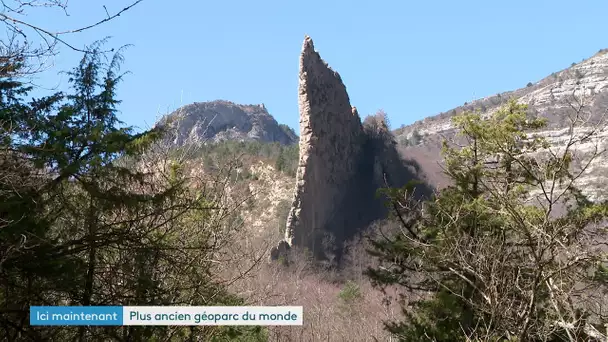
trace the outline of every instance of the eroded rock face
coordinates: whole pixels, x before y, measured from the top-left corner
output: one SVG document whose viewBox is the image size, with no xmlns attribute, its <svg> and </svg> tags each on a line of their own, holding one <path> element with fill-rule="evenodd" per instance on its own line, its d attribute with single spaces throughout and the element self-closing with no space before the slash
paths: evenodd
<svg viewBox="0 0 608 342">
<path fill-rule="evenodd" d="M 345 199 L 356 175 L 361 152 L 362 124 L 356 109 L 351 106 L 348 94 L 339 74 L 333 70 L 323 61 L 315 50 L 312 39 L 306 36 L 300 59 L 299 90 L 300 134 L 299 148 L 300 164 L 297 173 L 294 199 L 287 222 L 286 233 L 286 241 L 291 245 L 303 246 L 308 248 L 315 254 L 320 251 L 324 239 L 329 237 L 324 233 L 340 229 L 343 213 L 350 208 L 345 208 Z"/>
<path fill-rule="evenodd" d="M 174 146 L 182 146 L 189 143 L 194 144 L 209 142 L 217 142 L 229 140 L 244 141 L 278 142 L 285 145 L 289 145 L 297 142 L 297 135 L 286 126 L 278 124 L 276 120 L 270 115 L 264 105 L 243 105 L 221 100 L 189 104 L 163 117 L 157 124 L 167 127 L 170 133 L 168 137 Z"/>
<path fill-rule="evenodd" d="M 315 50 L 311 38 L 306 36 L 300 58 L 299 97 L 300 122 L 299 163 L 293 200 L 286 224 L 285 241 L 292 247 L 308 249 L 314 258 L 326 260 L 338 265 L 345 250 L 343 245 L 376 220 L 386 218 L 387 211 L 383 199 L 375 196 L 379 187 L 399 187 L 411 180 L 420 178 L 408 162 L 399 157 L 393 135 L 389 131 L 385 115 L 381 113 L 369 117 L 362 123 L 356 109 L 351 106 L 349 97 L 340 76 L 323 61 Z M 278 257 L 280 246 L 272 251 L 271 259 Z M 428 189 L 421 185 L 421 191 L 428 193 Z"/>
<path fill-rule="evenodd" d="M 600 119 L 606 120 L 608 111 L 608 50 L 604 49 L 593 56 L 564 70 L 552 74 L 535 83 L 531 83 L 523 88 L 480 99 L 435 116 L 426 118 L 411 125 L 400 128 L 395 133 L 405 154 L 420 162 L 425 172 L 433 178 L 433 184 L 441 188 L 448 184 L 446 177 L 441 168 L 443 161 L 441 151 L 443 139 L 452 139 L 457 131 L 450 120 L 454 115 L 477 110 L 488 115 L 496 111 L 512 97 L 529 106 L 530 113 L 547 119 L 547 127 L 537 134 L 543 136 L 552 144 L 554 149 L 565 146 L 570 136 L 570 118 L 579 117 L 577 134 L 588 129 Z M 608 154 L 602 153 L 590 164 L 575 183 L 590 200 L 599 201 L 608 199 L 606 188 L 606 174 L 608 170 Z M 602 125 L 593 138 L 584 143 L 573 146 L 576 152 L 574 175 L 580 171 L 576 168 L 587 163 L 590 157 L 597 149 L 601 151 L 608 148 L 608 128 Z"/>
</svg>

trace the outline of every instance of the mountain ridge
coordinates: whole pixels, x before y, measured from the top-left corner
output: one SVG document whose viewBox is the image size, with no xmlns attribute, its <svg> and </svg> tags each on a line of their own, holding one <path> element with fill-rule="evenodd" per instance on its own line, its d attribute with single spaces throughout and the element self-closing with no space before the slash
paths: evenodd
<svg viewBox="0 0 608 342">
<path fill-rule="evenodd" d="M 441 166 L 441 144 L 446 139 L 454 139 L 456 131 L 451 122 L 451 118 L 464 112 L 478 111 L 485 115 L 489 115 L 497 110 L 511 98 L 528 105 L 529 115 L 547 118 L 547 126 L 539 133 L 558 146 L 564 143 L 564 139 L 568 133 L 567 120 L 575 111 L 581 111 L 577 115 L 588 119 L 584 124 L 589 127 L 603 119 L 608 112 L 608 49 L 602 49 L 591 57 L 562 70 L 551 74 L 534 83 L 530 83 L 525 87 L 485 97 L 401 127 L 393 131 L 399 144 L 402 154 L 418 162 L 433 184 L 440 187 L 446 185 Z M 582 180 L 589 183 L 585 187 L 590 196 L 599 199 L 597 193 L 602 181 L 602 174 L 608 172 L 608 168 L 601 167 L 608 164 L 608 159 L 604 154 Z M 598 143 L 608 142 L 608 131 L 602 129 L 598 134 Z"/>
<path fill-rule="evenodd" d="M 176 146 L 181 146 L 188 143 L 195 143 L 217 142 L 229 140 L 246 141 L 277 142 L 284 145 L 297 144 L 298 136 L 291 128 L 283 124 L 279 124 L 273 116 L 269 113 L 264 104 L 238 104 L 234 102 L 225 100 L 215 100 L 204 102 L 195 102 L 183 106 L 161 118 L 156 125 L 168 128 L 170 134 L 168 139 Z"/>
<path fill-rule="evenodd" d="M 429 116 L 406 125 L 402 125 L 401 127 L 394 130 L 395 134 L 400 136 L 401 131 L 439 119 L 452 116 L 463 112 L 478 109 L 483 109 L 482 105 L 488 107 L 488 103 L 495 103 L 491 106 L 498 104 L 503 104 L 511 97 L 519 98 L 523 95 L 527 95 L 529 92 L 555 83 L 555 81 L 563 81 L 571 77 L 570 72 L 575 72 L 580 66 L 589 64 L 594 65 L 599 61 L 603 66 L 603 74 L 608 73 L 608 48 L 600 50 L 592 56 L 580 62 L 546 76 L 535 82 L 529 82 L 527 86 L 512 90 L 500 92 L 494 95 L 490 95 L 476 99 L 470 102 L 464 102 L 463 105 L 454 107 L 448 110 Z"/>
</svg>

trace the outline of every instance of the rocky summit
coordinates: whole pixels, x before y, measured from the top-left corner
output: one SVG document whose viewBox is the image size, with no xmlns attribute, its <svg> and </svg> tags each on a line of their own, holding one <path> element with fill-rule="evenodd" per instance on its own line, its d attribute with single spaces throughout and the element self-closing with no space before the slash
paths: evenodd
<svg viewBox="0 0 608 342">
<path fill-rule="evenodd" d="M 392 186 L 398 186 L 416 176 L 400 160 L 384 117 L 380 115 L 370 117 L 362 123 L 356 109 L 352 106 L 345 86 L 339 74 L 330 68 L 315 49 L 311 38 L 306 36 L 300 57 L 299 90 L 300 129 L 299 152 L 299 161 L 292 205 L 286 224 L 285 241 L 291 246 L 307 248 L 317 257 L 324 258 L 332 257 L 339 261 L 343 243 L 375 220 L 385 217 L 386 213 L 382 200 L 375 196 L 376 190 L 390 181 Z M 270 253 L 276 258 L 288 249 L 283 242 Z"/>
<path fill-rule="evenodd" d="M 175 146 L 181 146 L 190 143 L 218 142 L 227 140 L 246 141 L 276 142 L 286 145 L 297 143 L 298 136 L 287 126 L 278 123 L 268 112 L 264 104 L 254 105 L 242 105 L 227 101 L 218 100 L 209 102 L 195 103 L 184 106 L 165 116 L 157 124 L 168 128 L 169 138 Z"/>
<path fill-rule="evenodd" d="M 300 59 L 299 89 L 300 139 L 299 145 L 300 163 L 298 170 L 294 200 L 287 222 L 286 238 L 290 245 L 307 245 L 315 252 L 320 237 L 315 238 L 315 233 L 323 231 L 326 225 L 340 216 L 344 197 L 350 184 L 357 172 L 357 163 L 361 153 L 361 142 L 363 131 L 360 119 L 355 108 L 351 107 L 349 97 L 338 73 L 332 70 L 320 57 L 314 49 L 313 40 L 307 36 L 304 42 Z"/>
</svg>

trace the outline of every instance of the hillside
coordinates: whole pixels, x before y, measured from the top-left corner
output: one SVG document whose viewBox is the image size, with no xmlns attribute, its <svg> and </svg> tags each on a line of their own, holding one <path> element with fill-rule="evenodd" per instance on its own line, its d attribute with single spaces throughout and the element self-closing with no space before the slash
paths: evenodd
<svg viewBox="0 0 608 342">
<path fill-rule="evenodd" d="M 605 40 L 607 4 L 488 4 L 421 4 L 388 8 L 373 5 L 306 3 L 306 9 L 259 3 L 239 4 L 188 2 L 188 6 L 133 0 L 96 7 L 68 4 L 68 0 L 2 0 L 0 19 L 7 33 L 0 43 L 0 341 L 68 341 L 413 342 L 426 341 L 449 342 L 608 342 L 608 49 L 597 50 Z M 445 85 L 434 101 L 447 100 L 475 69 L 500 84 L 508 79 L 495 72 L 513 62 L 525 76 L 499 94 L 442 106 L 447 111 L 395 129 L 382 105 L 406 112 L 429 105 L 421 99 Z M 177 88 L 197 102 L 179 103 L 149 127 L 157 103 L 170 103 Z M 305 35 L 298 55 L 293 36 L 313 31 L 320 44 Z M 478 90 L 489 89 L 489 81 L 474 81 Z M 296 123 L 298 127 L 281 124 L 278 119 Z M 475 42 L 463 49 L 467 36 Z"/>
<path fill-rule="evenodd" d="M 587 121 L 584 126 L 591 127 L 601 117 L 606 115 L 608 104 L 608 49 L 603 49 L 590 58 L 561 71 L 552 74 L 535 83 L 529 83 L 526 87 L 483 98 L 464 105 L 400 128 L 394 131 L 402 153 L 420 164 L 434 185 L 446 185 L 441 170 L 441 143 L 446 138 L 451 140 L 456 132 L 451 123 L 451 117 L 466 111 L 478 111 L 488 114 L 494 112 L 511 98 L 517 98 L 518 102 L 527 104 L 531 114 L 548 119 L 546 130 L 541 133 L 557 146 L 563 145 L 568 134 L 569 118 L 578 114 L 580 120 Z M 581 181 L 586 184 L 585 190 L 593 199 L 606 174 L 608 162 L 607 155 L 599 156 L 598 162 L 588 169 Z M 597 144 L 597 140 L 586 145 L 581 152 L 590 152 Z M 608 135 L 604 128 L 597 136 L 602 142 Z"/>
<path fill-rule="evenodd" d="M 331 177 L 323 178 L 323 171 L 339 169 L 335 154 L 345 150 L 332 142 L 347 141 L 350 134 L 369 134 L 369 127 L 382 127 L 382 115 L 371 116 L 351 128 L 347 125 L 328 124 L 322 109 L 333 114 L 330 119 L 345 117 L 359 119 L 345 95 L 337 109 L 328 105 L 318 110 L 308 104 L 325 105 L 325 99 L 334 98 L 332 104 L 336 106 L 338 96 L 324 96 L 322 92 L 314 92 L 320 99 L 305 96 L 301 101 L 301 136 L 307 138 L 300 142 L 300 157 L 297 144 L 285 146 L 277 142 L 271 143 L 260 140 L 236 138 L 220 134 L 216 144 L 198 145 L 201 150 L 193 164 L 197 171 L 211 171 L 227 161 L 238 158 L 238 166 L 232 180 L 225 189 L 232 202 L 242 201 L 237 220 L 244 229 L 231 246 L 239 262 L 229 265 L 229 277 L 238 277 L 232 273 L 252 268 L 255 275 L 235 282 L 231 288 L 254 303 L 268 303 L 269 298 L 282 304 L 315 303 L 315 309 L 310 312 L 318 321 L 332 321 L 331 328 L 308 323 L 304 329 L 312 334 L 339 336 L 345 340 L 356 340 L 378 326 L 378 322 L 363 326 L 369 317 L 386 317 L 392 315 L 373 305 L 374 292 L 360 274 L 369 264 L 362 242 L 342 241 L 349 252 L 345 257 L 344 267 L 336 274 L 309 267 L 308 261 L 294 251 L 289 257 L 294 261 L 290 269 L 274 268 L 272 263 L 256 264 L 256 260 L 267 257 L 273 244 L 291 229 L 288 218 L 295 204 L 314 205 L 328 200 L 324 197 L 331 185 L 344 175 L 339 172 L 329 172 Z M 456 132 L 450 121 L 451 117 L 466 111 L 479 111 L 490 114 L 513 97 L 528 104 L 531 113 L 548 119 L 548 127 L 541 133 L 559 147 L 568 133 L 567 118 L 578 111 L 581 116 L 593 119 L 587 123 L 592 124 L 608 106 L 608 53 L 599 53 L 586 61 L 554 74 L 524 88 L 488 97 L 393 131 L 401 156 L 419 163 L 433 185 L 444 185 L 446 180 L 441 177 L 441 143 L 444 138 L 452 138 Z M 373 148 L 361 158 L 371 162 L 375 175 L 403 174 L 403 170 L 387 163 L 400 159 L 394 154 L 379 154 Z M 369 314 L 347 320 L 337 319 L 342 316 L 344 291 L 353 283 L 344 280 L 355 281 L 361 302 L 360 310 Z M 339 76 L 320 62 L 312 67 L 300 76 L 305 85 L 309 77 L 319 83 L 321 78 L 313 78 L 315 72 L 328 76 L 331 90 L 344 88 Z M 606 166 L 596 165 L 589 169 L 582 181 L 588 183 L 584 188 L 593 197 L 600 188 Z M 353 202 L 352 195 L 347 208 L 356 208 L 357 216 L 373 212 L 371 204 L 364 207 Z M 361 186 L 377 186 L 374 177 L 368 178 L 355 177 Z M 335 210 L 337 220 L 347 220 L 354 210 Z M 294 200 L 294 185 L 307 186 L 308 190 Z M 302 179 L 311 164 L 315 172 L 309 179 Z M 324 157 L 324 162 L 311 163 L 314 153 Z M 583 100 L 577 110 L 572 107 L 582 94 Z M 591 141 L 582 151 L 583 155 L 594 145 Z M 298 212 L 300 223 L 307 213 Z M 381 332 L 375 331 L 374 336 L 385 337 Z M 607 136 L 605 130 L 598 138 L 603 139 Z M 318 134 L 319 138 L 311 139 L 310 134 Z M 308 229 L 309 224 L 295 229 Z M 357 157 L 354 153 L 341 157 Z M 299 94 L 308 95 L 306 88 Z M 311 340 L 323 339 L 315 335 Z M 272 332 L 282 334 L 281 329 Z M 306 52 L 312 51 L 312 44 Z M 313 125 L 320 119 L 321 124 Z"/>
<path fill-rule="evenodd" d="M 211 144 L 201 145 L 190 145 L 184 146 L 176 151 L 188 151 L 191 172 L 202 177 L 212 177 L 224 175 L 230 168 L 230 178 L 226 183 L 225 191 L 228 200 L 239 208 L 237 215 L 249 237 L 261 237 L 277 239 L 284 233 L 287 214 L 292 198 L 293 184 L 298 163 L 297 145 L 283 145 L 276 142 L 272 143 L 256 141 L 238 141 L 228 140 Z"/>
<path fill-rule="evenodd" d="M 169 127 L 171 142 L 176 146 L 182 146 L 188 143 L 216 142 L 229 140 L 246 141 L 277 142 L 286 145 L 297 143 L 298 138 L 294 131 L 285 125 L 279 124 L 267 110 L 263 104 L 257 105 L 243 105 L 221 100 L 207 102 L 197 102 L 182 107 L 160 119 L 157 125 Z"/>
</svg>

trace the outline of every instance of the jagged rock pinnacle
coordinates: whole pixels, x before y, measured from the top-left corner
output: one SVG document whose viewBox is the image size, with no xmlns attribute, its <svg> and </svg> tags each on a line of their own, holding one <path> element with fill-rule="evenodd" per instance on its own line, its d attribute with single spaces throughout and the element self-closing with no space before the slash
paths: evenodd
<svg viewBox="0 0 608 342">
<path fill-rule="evenodd" d="M 298 87 L 300 122 L 299 161 L 293 199 L 287 220 L 284 240 L 272 250 L 271 259 L 276 260 L 287 254 L 291 247 L 304 248 L 311 252 L 314 257 L 339 263 L 344 243 L 374 221 L 387 216 L 384 199 L 377 199 L 377 189 L 388 185 L 402 186 L 412 179 L 410 170 L 402 167 L 390 134 L 376 135 L 377 125 L 362 125 L 356 107 L 351 106 L 348 94 L 339 74 L 330 68 L 315 49 L 311 38 L 306 35 L 300 57 L 299 89 Z M 376 119 L 381 121 L 384 117 L 380 116 Z"/>
<path fill-rule="evenodd" d="M 299 89 L 300 135 L 299 149 L 300 157 L 300 165 L 297 173 L 296 186 L 293 203 L 288 217 L 285 240 L 291 245 L 296 245 L 308 248 L 314 253 L 320 249 L 321 236 L 333 229 L 342 229 L 341 224 L 334 220 L 341 216 L 347 208 L 343 206 L 345 191 L 356 172 L 356 162 L 359 158 L 361 149 L 360 142 L 362 131 L 361 121 L 355 109 L 351 106 L 346 89 L 338 73 L 332 70 L 321 58 L 314 48 L 312 39 L 307 35 L 304 40 L 300 61 Z"/>
<path fill-rule="evenodd" d="M 303 43 L 302 52 L 310 51 L 314 52 L 314 45 L 313 41 L 311 37 L 307 35 L 305 35 L 305 38 Z"/>
</svg>

